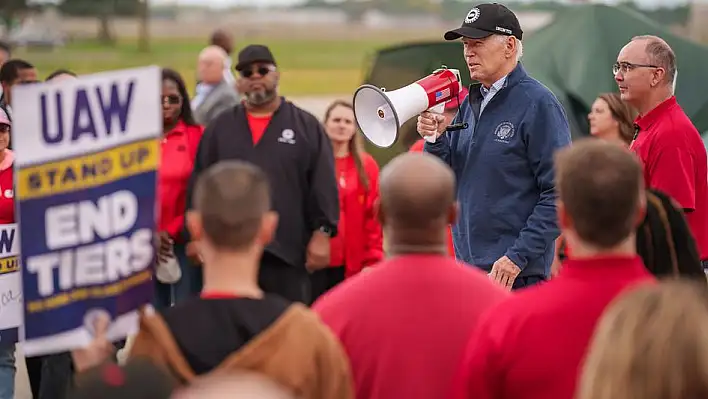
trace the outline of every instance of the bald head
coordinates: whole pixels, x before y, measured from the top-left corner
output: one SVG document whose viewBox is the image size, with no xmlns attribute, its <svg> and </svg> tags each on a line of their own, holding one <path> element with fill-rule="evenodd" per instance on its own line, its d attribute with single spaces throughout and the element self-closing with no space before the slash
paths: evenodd
<svg viewBox="0 0 708 399">
<path fill-rule="evenodd" d="M 455 178 L 452 170 L 437 157 L 424 153 L 403 153 L 392 160 L 382 169 L 380 181 L 380 207 L 384 225 L 389 228 L 418 229 L 425 230 L 439 226 L 444 228 L 450 221 L 450 214 L 455 205 Z"/>
<path fill-rule="evenodd" d="M 205 48 L 201 51 L 198 57 L 198 79 L 208 84 L 219 84 L 223 78 L 223 73 L 228 55 L 221 47 L 213 45 Z"/>
</svg>

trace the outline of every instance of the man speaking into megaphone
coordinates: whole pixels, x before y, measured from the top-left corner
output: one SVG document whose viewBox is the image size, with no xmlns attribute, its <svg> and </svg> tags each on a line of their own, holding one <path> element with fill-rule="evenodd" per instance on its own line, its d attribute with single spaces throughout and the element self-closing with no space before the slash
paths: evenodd
<svg viewBox="0 0 708 399">
<path fill-rule="evenodd" d="M 553 157 L 556 150 L 570 144 L 569 126 L 564 110 L 550 90 L 528 75 L 521 64 L 523 31 L 515 14 L 502 4 L 478 4 L 468 12 L 460 28 L 444 33 L 445 40 L 461 40 L 471 79 L 480 83 L 470 86 L 467 101 L 463 101 L 457 116 L 424 112 L 418 117 L 417 130 L 426 140 L 424 150 L 448 163 L 454 171 L 457 179 L 460 210 L 458 223 L 453 226 L 453 239 L 457 258 L 487 271 L 492 279 L 510 289 L 522 288 L 544 281 L 549 274 L 554 254 L 554 242 L 559 234 L 556 219 Z M 451 124 L 466 123 L 467 128 L 457 131 L 446 129 Z"/>
</svg>

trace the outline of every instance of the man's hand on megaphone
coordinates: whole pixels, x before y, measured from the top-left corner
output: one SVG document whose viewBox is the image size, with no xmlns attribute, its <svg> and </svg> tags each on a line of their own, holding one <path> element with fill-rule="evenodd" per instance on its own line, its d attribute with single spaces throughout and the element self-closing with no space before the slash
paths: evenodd
<svg viewBox="0 0 708 399">
<path fill-rule="evenodd" d="M 446 115 L 434 113 L 427 111 L 425 111 L 418 116 L 417 125 L 417 132 L 423 137 L 432 136 L 436 138 L 446 130 L 448 124 L 446 121 Z"/>
</svg>

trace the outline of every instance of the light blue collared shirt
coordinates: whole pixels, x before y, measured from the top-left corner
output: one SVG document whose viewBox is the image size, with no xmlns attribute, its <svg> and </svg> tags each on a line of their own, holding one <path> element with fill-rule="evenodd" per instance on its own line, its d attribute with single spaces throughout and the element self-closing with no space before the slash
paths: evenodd
<svg viewBox="0 0 708 399">
<path fill-rule="evenodd" d="M 191 101 L 191 106 L 194 111 L 204 100 L 207 96 L 217 85 L 212 85 L 206 84 L 202 82 L 197 85 L 195 91 L 195 95 Z"/>
<path fill-rule="evenodd" d="M 498 91 L 503 88 L 506 82 L 507 76 L 504 76 L 496 82 L 488 89 L 483 86 L 482 85 L 480 89 L 483 97 L 480 108 L 480 116 L 484 109 Z"/>
</svg>

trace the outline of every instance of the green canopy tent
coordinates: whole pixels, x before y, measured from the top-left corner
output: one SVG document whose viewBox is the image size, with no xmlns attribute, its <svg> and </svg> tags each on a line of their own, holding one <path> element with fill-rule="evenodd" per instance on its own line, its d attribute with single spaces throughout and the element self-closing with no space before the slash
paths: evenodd
<svg viewBox="0 0 708 399">
<path fill-rule="evenodd" d="M 703 83 L 706 79 L 702 70 L 708 63 L 708 49 L 673 34 L 641 14 L 625 7 L 611 7 L 603 5 L 580 5 L 570 7 L 558 13 L 551 24 L 525 38 L 522 62 L 529 73 L 552 90 L 566 110 L 574 139 L 586 135 L 588 127 L 586 117 L 592 103 L 599 93 L 618 90 L 610 69 L 620 49 L 634 36 L 648 34 L 658 35 L 665 39 L 676 52 L 678 60 L 678 81 L 676 91 L 679 102 L 701 132 L 708 132 L 708 96 L 704 95 Z M 377 52 L 366 75 L 365 82 L 392 90 L 402 87 L 428 74 L 442 65 L 461 70 L 464 85 L 470 84 L 460 42 L 435 42 L 406 44 L 383 49 Z M 400 140 L 391 149 L 379 149 L 367 144 L 367 148 L 382 165 L 397 154 L 406 150 L 419 137 L 415 130 L 415 121 L 410 121 L 404 125 Z"/>
<path fill-rule="evenodd" d="M 564 104 L 569 117 L 575 120 L 574 136 L 585 135 L 587 130 L 586 116 L 592 103 L 599 93 L 617 91 L 617 87 L 611 68 L 621 48 L 636 35 L 657 35 L 666 40 L 676 53 L 678 61 L 678 71 L 676 93 L 679 102 L 700 132 L 708 132 L 708 101 L 703 84 L 706 80 L 704 67 L 708 62 L 708 48 L 680 37 L 634 10 L 624 7 L 612 7 L 604 5 L 583 5 L 570 7 L 559 13 L 551 24 L 533 34 L 525 44 L 523 62 L 528 72 L 549 86 L 555 86 L 554 93 L 560 97 L 558 89 L 566 96 L 568 104 Z"/>
</svg>

